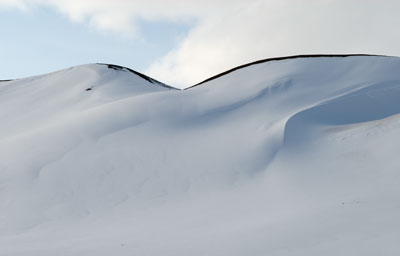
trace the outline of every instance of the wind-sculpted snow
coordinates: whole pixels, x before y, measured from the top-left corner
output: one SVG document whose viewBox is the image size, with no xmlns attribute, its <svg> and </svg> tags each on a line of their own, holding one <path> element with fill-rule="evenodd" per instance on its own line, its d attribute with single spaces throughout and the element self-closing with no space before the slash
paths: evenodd
<svg viewBox="0 0 400 256">
<path fill-rule="evenodd" d="M 187 90 L 177 90 L 144 75 L 116 65 L 93 64 L 80 66 L 46 75 L 3 82 L 0 87 L 0 255 L 72 255 L 339 255 L 398 255 L 400 184 L 399 138 L 400 124 L 400 59 L 393 57 L 367 56 L 310 56 L 263 61 L 241 67 Z"/>
<path fill-rule="evenodd" d="M 285 132 L 285 139 L 286 145 L 298 146 L 305 142 L 313 141 L 312 137 L 318 135 L 328 127 L 348 125 L 373 121 L 382 119 L 400 113 L 400 106 L 399 102 L 400 96 L 400 80 L 394 80 L 369 84 L 360 86 L 360 89 L 328 101 L 317 104 L 317 105 L 297 113 L 290 118 L 286 125 Z"/>
</svg>

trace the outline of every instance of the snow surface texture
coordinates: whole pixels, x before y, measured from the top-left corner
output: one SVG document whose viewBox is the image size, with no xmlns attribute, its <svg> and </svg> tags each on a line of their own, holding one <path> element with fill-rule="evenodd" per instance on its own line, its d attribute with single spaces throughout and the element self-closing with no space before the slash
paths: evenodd
<svg viewBox="0 0 400 256">
<path fill-rule="evenodd" d="M 400 220 L 400 58 L 390 57 L 353 56 L 349 57 L 289 59 L 262 63 L 240 69 L 187 90 L 174 90 L 154 80 L 144 78 L 128 70 L 96 64 L 80 66 L 46 75 L 0 83 L 0 256 L 50 256 L 161 255 L 165 256 L 210 255 L 226 256 L 247 255 L 258 256 L 400 255 Z"/>
</svg>

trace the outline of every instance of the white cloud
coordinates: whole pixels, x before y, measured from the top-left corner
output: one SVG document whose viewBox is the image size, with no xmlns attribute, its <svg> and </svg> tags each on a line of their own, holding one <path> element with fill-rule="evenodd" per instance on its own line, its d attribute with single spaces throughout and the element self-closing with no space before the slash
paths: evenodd
<svg viewBox="0 0 400 256">
<path fill-rule="evenodd" d="M 191 18 L 204 18 L 210 15 L 215 15 L 239 3 L 243 4 L 243 0 L 204 0 L 200 1 L 194 0 L 145 0 L 147 1 L 139 0 L 0 0 L 0 6 L 16 7 L 25 10 L 36 5 L 43 5 L 52 6 L 68 16 L 72 20 L 78 22 L 87 22 L 97 28 L 102 29 L 115 31 L 126 34 L 134 33 L 133 28 L 137 19 L 156 20 L 164 19 L 175 20 Z"/>
<path fill-rule="evenodd" d="M 178 47 L 162 58 L 156 61 L 146 72 L 160 80 L 179 86 L 189 85 L 237 65 L 263 58 L 286 55 L 310 53 L 370 53 L 400 55 L 400 34 L 396 32 L 400 24 L 400 17 L 397 12 L 400 8 L 400 3 L 396 0 L 297 0 L 184 0 L 59 0 L 0 0 L 0 6 L 15 7 L 26 10 L 35 5 L 50 5 L 65 13 L 72 21 L 87 23 L 100 30 L 109 30 L 124 34 L 131 35 L 135 33 L 137 19 L 156 20 L 166 19 L 171 20 L 198 19 L 196 25 Z"/>
<path fill-rule="evenodd" d="M 149 68 L 148 73 L 163 81 L 182 86 L 193 84 L 232 67 L 263 58 L 298 54 L 317 53 L 372 53 L 379 54 L 400 55 L 400 34 L 395 31 L 400 24 L 400 17 L 398 13 L 400 2 L 387 0 L 383 1 L 315 0 L 299 1 L 283 0 L 271 1 L 250 1 L 246 7 L 221 16 L 216 16 L 202 22 L 198 27 L 194 28 L 185 40 L 175 50 L 156 62 Z"/>
<path fill-rule="evenodd" d="M 12 0 L 0 0 L 0 9 L 5 8 L 16 8 L 21 10 L 25 10 L 26 8 L 26 4 L 22 1 L 16 0 L 18 1 Z"/>
</svg>

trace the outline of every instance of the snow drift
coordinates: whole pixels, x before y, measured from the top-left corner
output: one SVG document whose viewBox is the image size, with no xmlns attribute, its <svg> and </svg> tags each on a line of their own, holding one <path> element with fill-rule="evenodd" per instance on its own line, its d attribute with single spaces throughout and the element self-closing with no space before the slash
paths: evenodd
<svg viewBox="0 0 400 256">
<path fill-rule="evenodd" d="M 50 74 L 0 83 L 0 255 L 275 255 L 398 255 L 400 228 L 400 163 L 399 156 L 400 106 L 400 59 L 395 57 L 371 56 L 303 56 L 258 62 L 229 71 L 186 90 L 178 90 L 132 70 L 115 65 L 93 64 L 79 66 Z"/>
</svg>

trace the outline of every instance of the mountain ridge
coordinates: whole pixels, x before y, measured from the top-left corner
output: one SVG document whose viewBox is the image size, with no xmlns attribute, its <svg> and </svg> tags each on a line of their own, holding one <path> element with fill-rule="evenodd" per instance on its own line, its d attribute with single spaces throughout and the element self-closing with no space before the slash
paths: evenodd
<svg viewBox="0 0 400 256">
<path fill-rule="evenodd" d="M 397 57 L 393 56 L 374 54 L 301 54 L 299 55 L 293 55 L 278 57 L 274 57 L 262 59 L 250 62 L 234 67 L 205 79 L 204 80 L 193 85 L 190 85 L 184 88 L 178 88 L 159 81 L 149 76 L 125 66 L 121 66 L 116 64 L 104 63 L 91 63 L 93 64 L 104 65 L 111 69 L 122 71 L 128 71 L 138 76 L 151 83 L 154 83 L 170 89 L 187 90 L 216 79 L 233 72 L 241 69 L 255 65 L 273 61 L 289 60 L 293 59 L 310 58 L 334 58 L 359 57 Z M 9 82 L 26 78 L 15 78 L 17 79 L 8 79 L 0 80 L 0 82 Z M 81 65 L 73 66 L 65 69 L 67 69 L 91 64 L 83 64 Z M 54 71 L 46 74 L 51 74 L 59 71 Z M 31 77 L 26 77 L 27 78 Z"/>
</svg>

